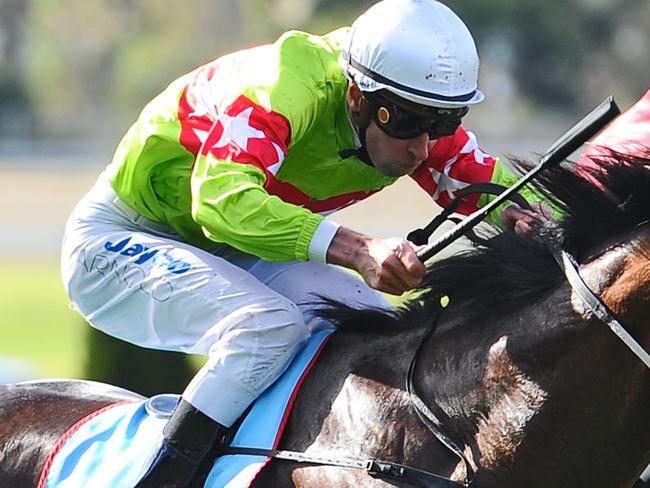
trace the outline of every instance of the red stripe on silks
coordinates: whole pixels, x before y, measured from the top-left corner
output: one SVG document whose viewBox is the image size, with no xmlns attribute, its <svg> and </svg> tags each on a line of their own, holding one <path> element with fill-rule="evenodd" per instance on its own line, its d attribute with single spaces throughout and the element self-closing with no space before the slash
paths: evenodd
<svg viewBox="0 0 650 488">
<path fill-rule="evenodd" d="M 192 103 L 192 96 L 189 85 L 183 91 L 179 101 L 178 112 L 178 116 L 181 127 L 181 131 L 179 137 L 179 142 L 191 153 L 195 156 L 199 153 L 203 142 L 198 136 L 196 131 L 205 133 L 206 137 L 215 125 L 215 121 L 206 114 L 198 115 L 194 115 L 194 106 Z"/>
<path fill-rule="evenodd" d="M 329 334 L 324 340 L 303 372 L 296 385 L 289 400 L 275 438 L 272 449 L 277 449 L 278 446 L 285 429 L 290 414 L 292 410 L 300 390 L 304 381 L 320 356 L 325 347 L 328 343 L 331 336 Z M 251 480 L 251 482 L 248 486 L 250 488 L 266 466 L 272 459 L 271 457 L 267 457 Z"/>
<path fill-rule="evenodd" d="M 46 484 L 49 473 L 55 458 L 66 443 L 84 424 L 103 413 L 115 407 L 128 403 L 132 403 L 136 400 L 127 400 L 107 405 L 89 414 L 71 426 L 61 437 L 56 444 L 45 463 L 38 481 L 37 488 L 44 488 Z"/>
<path fill-rule="evenodd" d="M 429 152 L 428 158 L 411 176 L 425 191 L 431 195 L 440 206 L 445 207 L 455 198 L 455 191 L 470 184 L 490 181 L 494 170 L 497 159 L 482 151 L 474 134 L 465 130 L 462 126 L 453 135 L 443 137 L 437 140 Z M 463 199 L 456 211 L 461 214 L 468 215 L 477 210 L 480 194 L 475 194 Z"/>
<path fill-rule="evenodd" d="M 379 189 L 366 191 L 357 191 L 334 196 L 320 200 L 316 200 L 293 185 L 289 183 L 276 179 L 273 175 L 269 175 L 265 184 L 265 188 L 269 194 L 278 196 L 285 202 L 301 206 L 317 213 L 322 212 L 326 212 L 341 209 L 362 200 L 379 191 Z"/>
</svg>

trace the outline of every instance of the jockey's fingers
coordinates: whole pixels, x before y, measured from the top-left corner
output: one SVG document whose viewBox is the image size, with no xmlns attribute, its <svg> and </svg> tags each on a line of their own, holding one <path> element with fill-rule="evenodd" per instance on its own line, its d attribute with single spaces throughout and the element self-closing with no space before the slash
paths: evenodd
<svg viewBox="0 0 650 488">
<path fill-rule="evenodd" d="M 500 216 L 503 223 L 508 227 L 513 227 L 517 220 L 521 219 L 525 215 L 525 211 L 516 204 L 511 204 L 503 209 Z"/>
<path fill-rule="evenodd" d="M 399 258 L 394 253 L 385 259 L 380 265 L 365 276 L 366 282 L 372 287 L 378 290 L 397 295 L 400 295 L 406 291 L 416 288 L 421 282 L 421 277 L 410 273 Z"/>
<path fill-rule="evenodd" d="M 372 241 L 373 245 L 365 256 L 369 259 L 363 260 L 361 265 L 356 268 L 362 275 L 367 283 L 372 287 L 379 290 L 398 295 L 406 291 L 417 287 L 421 282 L 426 269 L 417 256 L 416 251 L 417 247 L 404 239 L 396 238 L 389 239 L 376 239 Z"/>
<path fill-rule="evenodd" d="M 408 274 L 406 281 L 410 286 L 416 286 L 420 283 L 426 272 L 426 266 L 422 262 L 417 255 L 418 251 L 426 247 L 427 246 L 417 246 L 407 241 L 405 241 L 396 249 L 395 254 L 399 259 L 404 269 Z"/>
<path fill-rule="evenodd" d="M 536 215 L 546 221 L 553 219 L 551 207 L 547 204 L 541 202 L 537 203 L 531 205 Z"/>
<path fill-rule="evenodd" d="M 413 286 L 413 284 L 406 281 L 405 276 L 387 269 L 383 271 L 383 272 L 380 278 L 380 282 L 377 289 L 395 295 L 401 295 L 405 292 L 415 288 L 419 282 Z"/>
<path fill-rule="evenodd" d="M 378 286 L 372 287 L 379 291 L 393 295 L 398 296 L 402 295 L 407 289 L 390 284 L 382 282 Z"/>
<path fill-rule="evenodd" d="M 535 235 L 535 232 L 532 225 L 530 225 L 534 222 L 530 221 L 528 222 L 523 220 L 519 220 L 514 224 L 513 230 L 518 234 L 527 236 L 531 237 Z"/>
<path fill-rule="evenodd" d="M 413 289 L 420 285 L 426 273 L 426 266 L 420 259 L 417 254 L 417 249 L 421 246 L 416 246 L 406 240 L 400 249 L 396 251 L 396 255 L 399 260 L 399 262 L 394 270 L 402 279 L 408 288 L 406 289 Z"/>
</svg>

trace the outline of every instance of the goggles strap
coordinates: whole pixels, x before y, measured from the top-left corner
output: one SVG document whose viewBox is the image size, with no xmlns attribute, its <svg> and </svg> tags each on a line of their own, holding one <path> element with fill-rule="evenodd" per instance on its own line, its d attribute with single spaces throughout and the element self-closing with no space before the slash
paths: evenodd
<svg viewBox="0 0 650 488">
<path fill-rule="evenodd" d="M 360 143 L 360 147 L 356 148 L 345 149 L 339 152 L 340 158 L 345 159 L 354 156 L 356 157 L 366 164 L 374 166 L 368 154 L 366 146 L 366 132 L 370 124 L 371 117 L 370 110 L 371 110 L 370 105 L 366 99 L 362 98 L 358 115 L 355 120 L 350 119 L 352 123 L 353 129 L 356 133 Z"/>
</svg>

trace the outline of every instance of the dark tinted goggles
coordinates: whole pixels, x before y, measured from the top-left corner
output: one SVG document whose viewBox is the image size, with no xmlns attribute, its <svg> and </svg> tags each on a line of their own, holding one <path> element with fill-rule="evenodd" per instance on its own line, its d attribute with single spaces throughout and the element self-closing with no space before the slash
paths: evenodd
<svg viewBox="0 0 650 488">
<path fill-rule="evenodd" d="M 462 119 L 469 111 L 469 107 L 453 108 L 423 107 L 418 110 L 408 107 L 377 92 L 368 92 L 363 95 L 369 103 L 372 116 L 379 128 L 388 135 L 400 139 L 409 139 L 417 137 L 425 133 L 429 134 L 431 140 L 454 134 L 461 123 Z"/>
</svg>

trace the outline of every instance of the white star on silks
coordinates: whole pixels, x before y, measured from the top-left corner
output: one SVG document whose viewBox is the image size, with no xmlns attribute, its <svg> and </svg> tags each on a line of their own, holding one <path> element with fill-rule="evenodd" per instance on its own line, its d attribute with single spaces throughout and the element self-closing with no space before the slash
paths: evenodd
<svg viewBox="0 0 650 488">
<path fill-rule="evenodd" d="M 253 110 L 252 106 L 233 117 L 225 113 L 220 115 L 219 120 L 223 127 L 223 132 L 219 140 L 214 144 L 213 148 L 219 148 L 224 147 L 233 142 L 246 152 L 249 139 L 254 138 L 266 138 L 265 132 L 253 128 L 250 124 L 250 116 Z"/>
<path fill-rule="evenodd" d="M 471 131 L 467 131 L 468 140 L 464 146 L 459 152 L 462 154 L 473 154 L 474 160 L 479 164 L 486 165 L 485 158 L 489 156 L 481 150 L 478 144 L 478 141 L 475 134 Z"/>
<path fill-rule="evenodd" d="M 468 183 L 454 179 L 448 174 L 455 160 L 455 157 L 446 164 L 442 173 L 433 168 L 429 168 L 430 173 L 437 184 L 436 190 L 433 196 L 433 200 L 437 200 L 442 193 L 446 192 L 451 200 L 455 197 L 454 192 L 470 185 Z"/>
</svg>

